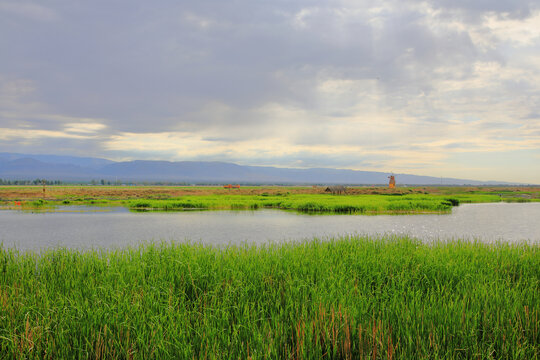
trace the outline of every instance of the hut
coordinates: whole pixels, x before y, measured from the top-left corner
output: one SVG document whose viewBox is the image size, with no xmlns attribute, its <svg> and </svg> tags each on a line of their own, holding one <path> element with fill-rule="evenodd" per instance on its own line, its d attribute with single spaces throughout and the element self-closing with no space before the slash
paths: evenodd
<svg viewBox="0 0 540 360">
<path fill-rule="evenodd" d="M 333 194 L 333 195 L 338 194 L 344 194 L 347 192 L 347 188 L 345 186 L 341 185 L 333 185 L 335 186 L 330 186 L 326 187 L 325 192 Z"/>
</svg>

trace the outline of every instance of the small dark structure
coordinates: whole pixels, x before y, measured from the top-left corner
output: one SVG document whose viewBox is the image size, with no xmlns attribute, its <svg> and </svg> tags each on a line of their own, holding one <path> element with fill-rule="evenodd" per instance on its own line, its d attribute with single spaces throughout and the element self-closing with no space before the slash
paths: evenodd
<svg viewBox="0 0 540 360">
<path fill-rule="evenodd" d="M 396 184 L 395 177 L 393 174 L 387 178 L 391 179 L 389 181 L 389 188 L 395 188 Z"/>
<path fill-rule="evenodd" d="M 333 186 L 330 186 L 326 187 L 325 192 L 333 194 L 333 195 L 338 194 L 346 194 L 347 190 L 347 189 L 345 186 L 341 185 L 337 185 Z"/>
</svg>

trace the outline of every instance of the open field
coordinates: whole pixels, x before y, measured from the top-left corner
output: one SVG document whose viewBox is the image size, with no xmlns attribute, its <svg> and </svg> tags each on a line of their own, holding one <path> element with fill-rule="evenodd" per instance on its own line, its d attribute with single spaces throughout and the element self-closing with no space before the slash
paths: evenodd
<svg viewBox="0 0 540 360">
<path fill-rule="evenodd" d="M 447 212 L 460 203 L 470 203 L 512 201 L 524 202 L 533 201 L 540 201 L 540 188 L 528 187 L 519 188 L 503 187 L 419 187 L 390 189 L 385 187 L 350 187 L 345 195 L 333 195 L 325 192 L 325 187 L 243 187 L 239 189 L 225 189 L 221 187 L 213 187 L 119 186 L 48 186 L 43 194 L 42 186 L 0 186 L 0 203 L 4 208 L 29 209 L 52 207 L 59 205 L 70 205 L 126 206 L 134 210 L 151 210 L 174 211 L 198 209 L 233 209 L 237 210 L 248 209 L 272 208 L 310 212 L 377 214 L 386 213 L 434 213 Z"/>
<path fill-rule="evenodd" d="M 325 187 L 319 186 L 315 187 L 297 186 L 244 186 L 239 189 L 226 189 L 221 186 L 66 186 L 59 185 L 55 186 L 47 186 L 45 196 L 42 190 L 42 186 L 0 186 L 0 200 L 33 200 L 40 199 L 53 200 L 76 199 L 102 199 L 119 200 L 144 198 L 145 199 L 162 199 L 193 195 L 201 196 L 220 195 L 259 195 L 263 194 L 278 195 L 287 193 L 294 194 L 324 194 Z M 390 189 L 388 187 L 359 186 L 355 187 L 348 187 L 347 195 L 395 194 L 429 194 L 450 196 L 491 195 L 499 196 L 500 193 L 503 198 L 519 197 L 526 198 L 540 199 L 540 187 L 444 187 L 431 186 L 401 187 Z"/>
<path fill-rule="evenodd" d="M 373 239 L 354 237 L 320 241 L 316 239 L 278 245 L 217 248 L 193 244 L 152 244 L 131 249 L 81 252 L 58 249 L 39 254 L 0 249 L 0 358 L 52 358 L 141 359 L 162 358 L 255 359 L 300 358 L 439 359 L 479 358 L 484 359 L 535 359 L 540 352 L 540 255 L 536 245 L 485 244 L 464 242 L 425 244 L 406 238 Z"/>
<path fill-rule="evenodd" d="M 302 187 L 255 186 L 251 187 L 242 187 L 239 189 L 226 189 L 221 186 L 47 186 L 45 196 L 43 195 L 42 186 L 0 186 L 0 199 L 9 200 L 34 200 L 44 198 L 48 200 L 81 199 L 105 199 L 114 200 L 137 199 L 141 198 L 148 199 L 172 198 L 191 195 L 196 196 L 223 195 L 231 194 L 250 195 L 259 195 L 264 193 L 273 194 L 286 192 L 295 193 L 319 193 L 323 192 L 324 188 Z"/>
</svg>

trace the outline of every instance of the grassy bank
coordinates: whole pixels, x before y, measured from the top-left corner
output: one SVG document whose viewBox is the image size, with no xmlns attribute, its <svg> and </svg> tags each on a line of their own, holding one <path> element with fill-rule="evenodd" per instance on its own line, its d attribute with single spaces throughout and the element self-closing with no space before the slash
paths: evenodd
<svg viewBox="0 0 540 360">
<path fill-rule="evenodd" d="M 3 208 L 27 210 L 53 210 L 60 205 L 123 206 L 135 211 L 173 211 L 196 210 L 253 210 L 267 208 L 298 211 L 308 213 L 333 213 L 364 214 L 441 213 L 450 212 L 451 208 L 460 204 L 460 199 L 434 195 L 346 195 L 340 196 L 325 194 L 287 194 L 273 195 L 263 194 L 261 195 L 214 195 L 204 196 L 196 195 L 167 199 L 144 199 L 126 200 L 94 199 L 66 199 L 61 201 L 39 200 L 6 203 Z"/>
<path fill-rule="evenodd" d="M 83 252 L 54 250 L 38 255 L 31 253 L 20 254 L 11 250 L 0 250 L 0 358 L 130 358 L 147 359 L 180 358 L 237 359 L 320 358 L 429 359 L 490 358 L 532 359 L 539 356 L 540 330 L 540 255 L 538 245 L 491 245 L 462 242 L 426 245 L 407 238 L 372 239 L 353 237 L 258 247 L 249 246 L 220 249 L 193 244 L 149 245 L 124 250 Z"/>
<path fill-rule="evenodd" d="M 263 194 L 258 196 L 240 195 L 188 196 L 176 199 L 160 200 L 141 199 L 137 200 L 130 200 L 127 204 L 131 209 L 172 210 L 201 209 L 231 209 L 236 210 L 267 208 L 272 208 L 304 212 L 329 213 L 403 213 L 426 212 L 448 212 L 454 206 L 459 204 L 459 200 L 453 198 L 428 195 L 400 195 L 396 196 L 386 195 L 351 195 L 339 196 L 327 194 L 294 194 L 272 195 Z"/>
<path fill-rule="evenodd" d="M 325 193 L 323 187 L 244 187 L 240 189 L 225 189 L 221 187 L 154 187 L 136 186 L 128 187 L 92 186 L 80 187 L 52 186 L 46 189 L 45 195 L 40 187 L 5 186 L 0 188 L 0 208 L 29 210 L 42 209 L 53 209 L 59 205 L 125 206 L 135 210 L 177 211 L 198 209 L 219 210 L 237 210 L 271 208 L 318 213 L 396 214 L 421 213 L 443 213 L 451 211 L 452 207 L 461 203 L 504 202 L 523 202 L 540 201 L 540 189 L 532 187 L 528 188 L 500 188 L 422 187 L 389 189 L 378 187 L 350 187 L 345 195 L 333 195 Z"/>
</svg>

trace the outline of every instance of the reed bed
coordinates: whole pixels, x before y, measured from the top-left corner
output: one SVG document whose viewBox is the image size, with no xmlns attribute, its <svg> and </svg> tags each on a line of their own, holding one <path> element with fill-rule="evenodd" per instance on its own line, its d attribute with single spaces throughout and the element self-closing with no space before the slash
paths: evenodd
<svg viewBox="0 0 540 360">
<path fill-rule="evenodd" d="M 538 246 L 534 244 L 486 244 L 461 241 L 426 244 L 406 237 L 371 238 L 352 236 L 257 246 L 248 245 L 219 248 L 187 243 L 146 244 L 136 248 L 85 251 L 58 249 L 37 253 L 1 248 L 0 253 L 0 359 L 240 359 L 535 359 L 539 356 L 540 331 L 540 259 Z"/>
<path fill-rule="evenodd" d="M 432 213 L 449 212 L 453 206 L 459 205 L 460 199 L 441 196 L 412 194 L 403 196 L 379 195 L 344 195 L 340 196 L 325 194 L 298 194 L 266 195 L 225 195 L 203 196 L 185 196 L 180 198 L 163 200 L 140 199 L 127 201 L 127 206 L 134 210 L 146 210 L 175 211 L 199 209 L 208 209 L 212 210 L 221 209 L 243 210 L 247 209 L 272 208 L 297 211 L 308 213 L 354 213 L 358 214 L 367 213 Z"/>
</svg>

